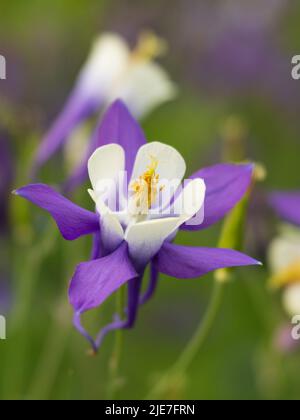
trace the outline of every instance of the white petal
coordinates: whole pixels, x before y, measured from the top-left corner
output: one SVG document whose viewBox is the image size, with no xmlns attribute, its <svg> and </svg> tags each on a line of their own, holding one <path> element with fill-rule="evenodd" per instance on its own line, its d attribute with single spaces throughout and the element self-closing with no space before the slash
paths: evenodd
<svg viewBox="0 0 300 420">
<path fill-rule="evenodd" d="M 122 79 L 119 87 L 114 93 L 113 99 L 118 97 L 123 99 L 129 107 L 134 116 L 139 119 L 150 113 L 155 108 L 163 103 L 172 99 L 176 96 L 177 90 L 175 86 L 170 79 L 168 75 L 161 66 L 153 62 L 137 62 L 137 64 L 132 64 L 131 66 Z"/>
<path fill-rule="evenodd" d="M 143 265 L 148 263 L 153 256 L 157 253 L 163 244 L 163 243 L 180 225 L 180 217 L 175 217 L 173 218 L 169 218 L 146 221 L 135 224 L 129 227 L 125 235 L 125 240 L 128 242 L 130 255 L 137 264 L 142 267 Z"/>
<path fill-rule="evenodd" d="M 271 244 L 269 249 L 269 253 L 268 257 L 270 266 L 273 273 L 277 273 L 285 269 L 298 260 L 300 260 L 300 235 L 296 229 L 290 228 L 285 228 L 282 235 L 273 240 Z"/>
<path fill-rule="evenodd" d="M 125 165 L 125 154 L 123 149 L 120 145 L 114 144 L 110 144 L 105 146 L 98 148 L 93 154 L 89 160 L 88 165 L 88 170 L 91 183 L 94 191 L 97 197 L 102 196 L 104 191 L 108 189 L 112 185 L 116 186 L 119 174 L 124 171 Z"/>
<path fill-rule="evenodd" d="M 127 45 L 120 36 L 112 33 L 108 33 L 96 39 L 89 57 L 80 74 L 78 84 L 79 88 L 83 90 L 85 94 L 98 99 L 102 99 L 106 100 L 110 95 L 115 85 L 119 80 L 121 76 L 126 70 L 128 66 L 130 58 L 130 51 Z"/>
<path fill-rule="evenodd" d="M 88 192 L 90 196 L 95 203 L 97 202 L 97 197 L 94 191 L 95 190 L 89 189 L 88 188 Z"/>
<path fill-rule="evenodd" d="M 203 223 L 204 217 L 204 205 L 206 189 L 205 183 L 202 179 L 198 179 L 190 180 L 178 197 L 174 202 L 172 206 L 172 210 L 173 214 L 177 214 L 181 215 L 180 220 L 182 224 L 188 221 L 190 225 L 196 224 L 197 225 Z"/>
<path fill-rule="evenodd" d="M 153 207 L 158 206 L 162 208 L 170 201 L 181 182 L 186 172 L 186 165 L 184 160 L 180 153 L 174 148 L 168 145 L 158 142 L 153 142 L 145 145 L 140 148 L 137 154 L 132 176 L 132 180 L 136 180 L 144 173 L 151 162 L 151 158 L 156 158 L 158 165 L 156 172 L 159 177 L 158 194 L 156 202 Z"/>
<path fill-rule="evenodd" d="M 101 236 L 102 242 L 104 246 L 106 251 L 109 253 L 113 252 L 121 243 L 124 239 L 124 231 L 119 221 L 117 216 L 107 207 L 101 199 L 97 199 L 97 210 L 100 215 Z"/>
<path fill-rule="evenodd" d="M 168 180 L 172 180 L 177 179 L 180 183 L 185 174 L 186 170 L 186 165 L 184 160 L 180 153 L 176 149 L 171 146 L 158 142 L 152 142 L 145 145 L 140 148 L 137 154 L 132 176 L 132 179 L 136 179 L 144 173 L 151 161 L 151 157 L 155 157 L 158 161 L 158 165 L 157 172 L 161 178 Z"/>
<path fill-rule="evenodd" d="M 180 209 L 181 216 L 156 219 L 138 223 L 129 226 L 125 235 L 125 239 L 129 245 L 129 252 L 132 257 L 138 264 L 142 266 L 150 261 L 160 249 L 166 239 L 167 239 L 176 233 L 177 229 L 184 223 L 190 219 L 203 208 L 206 187 L 203 180 L 199 179 L 196 179 L 189 182 L 175 202 L 174 211 Z M 198 219 L 196 223 L 200 223 Z"/>
<path fill-rule="evenodd" d="M 288 287 L 287 288 L 284 292 L 283 297 L 283 302 L 285 309 L 289 315 L 293 316 L 298 315 L 300 315 L 300 283 L 299 284 L 295 284 Z M 300 278 L 299 281 L 300 282 Z"/>
</svg>

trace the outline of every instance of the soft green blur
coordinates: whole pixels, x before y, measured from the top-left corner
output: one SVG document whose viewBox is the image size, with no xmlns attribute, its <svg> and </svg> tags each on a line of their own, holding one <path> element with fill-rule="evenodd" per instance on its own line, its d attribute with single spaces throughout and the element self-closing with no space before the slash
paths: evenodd
<svg viewBox="0 0 300 420">
<path fill-rule="evenodd" d="M 15 90 L 11 98 L 6 91 L 0 109 L 11 132 L 15 171 L 14 189 L 27 183 L 32 156 L 42 134 L 62 105 L 67 94 L 96 34 L 107 29 L 119 30 L 124 33 L 132 12 L 145 6 L 143 17 L 131 15 L 138 20 L 136 32 L 143 24 L 157 28 L 170 44 L 170 53 L 162 62 L 179 87 L 180 94 L 176 100 L 159 108 L 142 123 L 149 140 L 160 140 L 176 147 L 186 159 L 190 173 L 203 166 L 219 162 L 226 153 L 229 120 L 243 122 L 240 141 L 244 141 L 246 151 L 241 158 L 260 162 L 266 167 L 267 177 L 263 184 L 256 184 L 255 191 L 299 188 L 300 127 L 293 113 L 255 94 L 226 97 L 204 94 L 190 82 L 188 73 L 178 68 L 181 52 L 172 41 L 170 27 L 176 23 L 171 19 L 152 23 L 150 18 L 165 2 L 133 1 L 120 14 L 121 1 L 87 0 L 55 0 L 49 1 L 21 0 L 1 5 L 0 46 L 19 70 L 14 76 Z M 88 345 L 72 326 L 72 312 L 67 300 L 67 286 L 76 264 L 88 259 L 91 246 L 90 238 L 68 243 L 60 237 L 55 225 L 46 214 L 17 197 L 10 197 L 11 234 L 4 245 L 11 250 L 9 260 L 12 302 L 8 316 L 7 341 L 0 341 L 0 399 L 106 399 L 109 395 L 108 379 L 114 334 L 107 337 L 98 357 L 88 355 Z M 211 333 L 181 386 L 168 398 L 203 399 L 298 399 L 300 395 L 300 351 L 284 355 L 274 347 L 274 336 L 281 325 L 289 322 L 281 307 L 280 295 L 270 293 L 267 287 L 268 268 L 236 269 L 234 280 L 227 285 L 221 310 Z M 210 298 L 213 280 L 213 274 L 197 280 L 179 280 L 162 276 L 156 296 L 141 310 L 136 327 L 124 333 L 117 394 L 120 399 L 144 399 L 163 372 L 172 365 L 199 323 Z M 257 229 L 258 247 L 254 240 L 257 213 L 253 219 L 249 215 L 249 239 L 244 249 L 254 257 L 265 259 L 264 250 L 276 229 L 276 217 L 266 215 L 267 234 L 260 235 L 260 223 Z M 277 31 L 286 47 L 288 61 L 300 49 L 300 10 L 295 9 Z M 220 224 L 204 232 L 179 234 L 177 242 L 188 245 L 217 246 L 221 228 Z M 85 321 L 94 332 L 111 319 L 116 302 L 114 296 L 98 310 L 86 316 Z M 63 159 L 59 157 L 49 164 L 43 174 L 43 181 L 54 184 L 62 181 L 65 173 Z M 92 205 L 84 187 L 72 198 L 79 204 L 91 209 Z M 295 93 L 300 82 L 295 82 Z M 134 30 L 130 27 L 129 39 Z"/>
</svg>

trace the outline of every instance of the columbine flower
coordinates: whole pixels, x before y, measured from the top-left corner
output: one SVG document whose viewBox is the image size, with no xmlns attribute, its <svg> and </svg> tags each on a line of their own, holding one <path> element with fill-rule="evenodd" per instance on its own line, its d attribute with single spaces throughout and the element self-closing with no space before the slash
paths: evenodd
<svg viewBox="0 0 300 420">
<path fill-rule="evenodd" d="M 95 42 L 90 55 L 82 70 L 62 112 L 42 141 L 35 160 L 34 172 L 40 168 L 53 154 L 65 144 L 76 127 L 89 117 L 99 111 L 102 106 L 107 106 L 113 99 L 120 98 L 126 101 L 136 117 L 140 118 L 160 104 L 173 98 L 176 91 L 175 87 L 166 73 L 153 59 L 163 53 L 165 49 L 165 43 L 150 32 L 143 34 L 135 50 L 131 51 L 125 41 L 118 34 L 108 33 L 99 37 Z"/>
<path fill-rule="evenodd" d="M 282 228 L 278 237 L 273 240 L 269 249 L 269 262 L 272 272 L 272 276 L 270 280 L 271 287 L 275 289 L 283 289 L 282 300 L 284 309 L 288 315 L 293 317 L 300 314 L 300 232 L 288 224 Z M 282 219 L 297 226 L 300 226 L 300 192 L 277 192 L 270 195 L 270 204 Z M 278 329 L 275 338 L 275 347 L 286 354 L 299 349 L 299 345 L 292 337 L 290 325 L 286 325 Z"/>
<path fill-rule="evenodd" d="M 201 170 L 190 177 L 184 188 L 180 187 L 187 168 L 183 158 L 173 147 L 157 142 L 147 144 L 141 129 L 123 104 L 117 101 L 105 115 L 101 130 L 101 136 L 107 144 L 97 149 L 89 160 L 88 167 L 92 187 L 90 194 L 96 204 L 97 211 L 93 213 L 78 207 L 46 185 L 30 185 L 17 190 L 16 194 L 32 202 L 50 213 L 55 220 L 64 238 L 68 240 L 73 240 L 83 235 L 95 234 L 94 260 L 79 265 L 72 279 L 69 293 L 70 301 L 75 311 L 74 322 L 75 326 L 91 343 L 94 349 L 98 349 L 104 337 L 110 330 L 130 328 L 134 325 L 140 303 L 150 298 L 155 290 L 159 272 L 181 279 L 197 278 L 219 268 L 258 264 L 254 259 L 233 250 L 183 246 L 174 244 L 173 241 L 179 228 L 194 230 L 204 229 L 217 222 L 234 207 L 248 189 L 252 178 L 252 165 L 241 165 L 223 164 Z M 124 284 L 128 284 L 128 307 L 126 312 L 127 320 L 117 319 L 102 330 L 95 341 L 89 335 L 81 324 L 81 317 L 83 313 L 99 306 L 114 292 Z M 110 207 L 115 191 L 116 181 L 125 170 L 128 175 L 128 182 L 123 182 L 128 193 L 127 200 L 122 194 L 117 200 L 118 205 L 114 208 Z M 141 285 L 145 269 L 149 264 L 151 268 L 151 276 L 148 291 L 141 297 Z M 122 182 L 117 182 L 118 187 L 121 191 Z"/>
<path fill-rule="evenodd" d="M 295 191 L 293 192 L 276 192 L 270 195 L 270 204 L 282 219 L 288 222 L 297 226 L 300 226 L 300 191 Z"/>
<path fill-rule="evenodd" d="M 300 314 L 300 233 L 289 226 L 284 228 L 281 233 L 272 243 L 269 250 L 269 261 L 272 271 L 271 286 L 277 289 L 280 288 L 284 289 L 283 296 L 283 302 L 284 308 L 288 314 L 292 316 Z"/>
<path fill-rule="evenodd" d="M 284 288 L 283 300 L 284 306 L 288 314 L 293 316 L 300 314 L 300 232 L 289 227 L 282 230 L 281 235 L 273 241 L 270 248 L 269 255 L 270 264 L 273 272 L 273 276 L 271 280 L 271 285 L 277 288 Z M 296 226 L 300 226 L 300 192 L 277 192 L 270 195 L 270 204 L 282 219 Z"/>
</svg>

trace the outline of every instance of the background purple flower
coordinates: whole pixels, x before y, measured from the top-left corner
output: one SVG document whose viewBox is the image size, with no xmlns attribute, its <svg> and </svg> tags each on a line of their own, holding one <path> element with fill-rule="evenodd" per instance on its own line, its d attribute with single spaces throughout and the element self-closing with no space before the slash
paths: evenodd
<svg viewBox="0 0 300 420">
<path fill-rule="evenodd" d="M 281 218 L 286 221 L 295 225 L 300 226 L 300 192 L 274 192 L 270 197 L 270 204 Z"/>
<path fill-rule="evenodd" d="M 9 204 L 9 200 L 11 192 L 13 177 L 13 165 L 12 161 L 11 148 L 8 135 L 2 130 L 0 130 L 0 314 L 6 314 L 10 305 L 11 298 L 9 281 L 10 279 L 10 242 L 9 244 L 10 236 L 10 227 Z"/>
<path fill-rule="evenodd" d="M 300 103 L 300 96 L 294 89 L 294 82 L 291 77 L 291 53 L 285 46 L 285 42 L 280 37 L 284 19 L 293 9 L 291 2 L 284 0 L 242 2 L 238 0 L 199 1 L 195 0 L 173 0 L 171 14 L 168 2 L 162 2 L 159 8 L 154 4 L 140 6 L 121 0 L 117 11 L 107 23 L 108 28 L 119 28 L 124 35 L 133 40 L 138 30 L 148 26 L 153 27 L 168 40 L 170 48 L 170 64 L 176 66 L 178 73 L 185 75 L 186 83 L 195 86 L 203 93 L 217 98 L 224 97 L 238 98 L 242 96 L 266 98 L 280 107 L 285 106 L 292 114 L 295 106 Z M 124 20 L 124 13 L 131 17 L 129 26 L 128 20 Z"/>
<path fill-rule="evenodd" d="M 274 346 L 276 350 L 283 354 L 288 355 L 292 353 L 298 352 L 300 348 L 300 342 L 292 338 L 292 328 L 294 327 L 288 324 L 284 324 L 286 325 L 281 325 L 275 333 L 274 340 Z"/>
<path fill-rule="evenodd" d="M 9 142 L 8 136 L 5 132 L 0 130 L 0 235 L 6 234 L 9 229 L 9 200 L 13 179 L 13 168 L 11 146 Z"/>
<path fill-rule="evenodd" d="M 181 2 L 179 23 L 181 28 L 179 44 L 189 60 L 188 74 L 196 81 L 203 90 L 216 95 L 224 94 L 232 96 L 244 94 L 251 95 L 255 93 L 261 95 L 265 94 L 281 104 L 289 103 L 295 96 L 293 89 L 293 82 L 290 77 L 290 57 L 284 50 L 275 32 L 287 9 L 288 4 L 286 0 L 273 0 L 265 2 L 257 1 L 251 2 L 229 1 L 201 2 L 190 0 Z"/>
<path fill-rule="evenodd" d="M 11 308 L 12 301 L 12 297 L 10 280 L 9 275 L 3 277 L 1 273 L 0 282 L 0 314 L 3 315 L 7 315 Z M 2 266 L 0 269 L 1 269 L 2 272 Z"/>
</svg>

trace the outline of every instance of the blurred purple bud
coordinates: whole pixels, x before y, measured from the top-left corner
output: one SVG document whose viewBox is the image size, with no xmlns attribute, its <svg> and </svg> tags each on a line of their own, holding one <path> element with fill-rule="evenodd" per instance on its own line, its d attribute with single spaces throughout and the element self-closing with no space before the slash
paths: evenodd
<svg viewBox="0 0 300 420">
<path fill-rule="evenodd" d="M 292 325 L 284 324 L 286 325 L 283 325 L 276 331 L 274 339 L 274 345 L 275 349 L 282 353 L 287 354 L 293 353 L 294 352 L 300 349 L 300 341 L 294 340 L 292 336 Z"/>
</svg>

